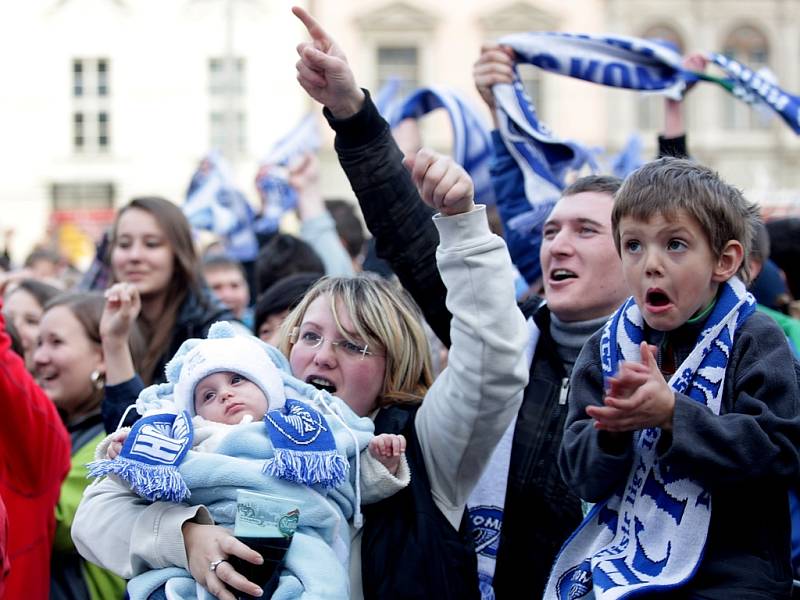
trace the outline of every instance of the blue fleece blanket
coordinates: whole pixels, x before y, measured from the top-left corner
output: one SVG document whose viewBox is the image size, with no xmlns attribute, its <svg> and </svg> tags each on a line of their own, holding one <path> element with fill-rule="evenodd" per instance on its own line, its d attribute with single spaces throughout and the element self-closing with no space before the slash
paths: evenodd
<svg viewBox="0 0 800 600">
<path fill-rule="evenodd" d="M 237 491 L 241 489 L 270 494 L 294 500 L 300 509 L 300 520 L 285 561 L 285 566 L 273 599 L 349 598 L 348 566 L 350 539 L 348 521 L 352 519 L 356 506 L 355 486 L 356 469 L 350 468 L 350 480 L 334 488 L 309 487 L 266 475 L 262 471 L 265 461 L 273 456 L 273 449 L 262 421 L 234 427 L 213 453 L 190 451 L 179 467 L 180 472 L 191 492 L 190 504 L 207 506 L 216 524 L 232 528 L 235 520 Z M 211 598 L 184 569 L 168 568 L 147 572 L 130 581 L 128 591 L 132 600 L 145 599 L 155 590 L 163 587 L 169 599 Z M 373 434 L 373 424 L 370 419 L 357 417 L 342 401 L 324 392 L 314 391 L 322 395 L 343 419 L 348 428 L 328 412 L 326 418 L 335 438 L 337 449 L 353 463 L 358 452 L 365 448 Z M 309 385 L 297 381 L 294 389 L 286 385 L 287 397 L 307 397 Z"/>
</svg>

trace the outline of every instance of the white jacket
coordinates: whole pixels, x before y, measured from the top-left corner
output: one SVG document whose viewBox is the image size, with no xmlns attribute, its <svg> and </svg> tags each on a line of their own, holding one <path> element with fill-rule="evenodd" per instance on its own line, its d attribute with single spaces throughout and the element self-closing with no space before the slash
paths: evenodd
<svg viewBox="0 0 800 600">
<path fill-rule="evenodd" d="M 446 305 L 453 315 L 448 365 L 429 390 L 415 420 L 435 503 L 456 529 L 460 522 L 467 498 L 482 473 L 493 450 L 519 408 L 529 373 L 525 353 L 529 330 L 515 300 L 512 265 L 504 241 L 489 231 L 485 208 L 479 205 L 471 212 L 453 216 L 435 215 L 434 221 L 441 237 L 436 260 L 447 291 Z M 127 578 L 146 570 L 174 565 L 189 568 L 180 526 L 188 520 L 212 523 L 205 508 L 160 502 L 149 504 L 116 482 L 106 478 L 87 487 L 72 526 L 73 541 L 83 557 Z M 351 561 L 351 596 L 360 598 L 360 532 L 355 532 Z"/>
</svg>

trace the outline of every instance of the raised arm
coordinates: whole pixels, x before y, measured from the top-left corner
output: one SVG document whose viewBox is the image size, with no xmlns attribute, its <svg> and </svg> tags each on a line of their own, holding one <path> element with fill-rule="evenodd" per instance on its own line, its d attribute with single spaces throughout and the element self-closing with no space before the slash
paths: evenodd
<svg viewBox="0 0 800 600">
<path fill-rule="evenodd" d="M 434 220 L 441 239 L 436 259 L 443 280 L 447 286 L 447 306 L 453 315 L 448 366 L 434 382 L 417 414 L 415 426 L 435 502 L 454 527 L 458 527 L 466 500 L 485 467 L 495 446 L 517 412 L 528 380 L 528 366 L 525 355 L 528 333 L 524 318 L 516 305 L 511 262 L 503 240 L 490 232 L 484 207 L 472 204 L 472 184 L 466 172 L 449 158 L 440 157 L 422 150 L 408 166 L 424 200 L 439 211 Z"/>
<path fill-rule="evenodd" d="M 427 321 L 442 342 L 449 346 L 449 327 L 451 316 L 445 305 L 445 289 L 436 267 L 435 254 L 439 240 L 437 231 L 431 220 L 432 210 L 422 202 L 408 172 L 402 165 L 403 155 L 392 137 L 388 124 L 380 115 L 366 92 L 358 88 L 344 54 L 319 25 L 301 9 L 294 11 L 305 24 L 313 40 L 299 45 L 298 80 L 310 96 L 325 106 L 324 114 L 336 133 L 335 147 L 341 164 L 358 200 L 368 228 L 375 239 L 377 255 L 388 261 L 403 285 L 419 305 Z M 316 49 L 320 47 L 329 48 L 326 54 Z"/>
</svg>

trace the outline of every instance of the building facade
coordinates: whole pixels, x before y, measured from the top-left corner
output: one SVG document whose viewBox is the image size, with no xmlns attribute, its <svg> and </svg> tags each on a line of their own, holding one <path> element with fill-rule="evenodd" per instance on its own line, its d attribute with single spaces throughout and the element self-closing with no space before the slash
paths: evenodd
<svg viewBox="0 0 800 600">
<path fill-rule="evenodd" d="M 180 203 L 197 162 L 214 146 L 231 158 L 239 186 L 255 202 L 253 182 L 259 159 L 313 106 L 294 80 L 295 46 L 306 35 L 290 12 L 291 2 L 270 0 L 33 0 L 0 5 L 0 41 L 7 87 L 0 97 L 3 176 L 0 180 L 0 227 L 16 229 L 15 259 L 50 232 L 78 254 L 91 254 L 78 230 L 94 235 L 109 221 L 114 207 L 137 195 L 158 194 Z M 405 90 L 432 83 L 453 87 L 469 97 L 489 122 L 489 115 L 472 86 L 471 71 L 482 43 L 516 31 L 547 30 L 621 34 L 669 39 L 685 52 L 722 51 L 753 67 L 768 66 L 785 90 L 800 93 L 800 0 L 489 0 L 308 0 L 298 3 L 307 7 L 341 44 L 361 84 L 375 91 L 389 76 L 398 76 Z M 689 95 L 685 103 L 691 153 L 745 190 L 748 196 L 775 211 L 792 210 L 800 195 L 800 141 L 786 125 L 742 104 L 720 88 L 702 82 Z M 616 152 L 633 132 L 640 131 L 648 156 L 653 154 L 663 115 L 663 100 L 542 73 L 530 67 L 522 73 L 542 119 L 560 136 Z M 353 198 L 332 152 L 332 137 L 319 116 L 323 134 L 322 179 L 326 196 Z M 450 144 L 449 124 L 441 114 L 423 119 L 423 143 L 447 152 Z"/>
</svg>

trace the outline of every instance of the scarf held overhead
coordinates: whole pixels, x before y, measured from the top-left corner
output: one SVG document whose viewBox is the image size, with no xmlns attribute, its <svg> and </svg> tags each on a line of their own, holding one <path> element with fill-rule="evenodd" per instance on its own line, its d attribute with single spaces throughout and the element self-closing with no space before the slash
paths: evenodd
<svg viewBox="0 0 800 600">
<path fill-rule="evenodd" d="M 468 172 L 474 183 L 476 203 L 495 204 L 494 194 L 489 176 L 489 163 L 491 156 L 491 140 L 487 127 L 468 102 L 454 91 L 440 86 L 431 86 L 418 89 L 397 105 L 386 110 L 389 114 L 387 119 L 393 128 L 403 120 L 410 118 L 417 119 L 438 108 L 443 108 L 447 111 L 453 130 L 453 159 Z"/>
<path fill-rule="evenodd" d="M 545 593 L 547 600 L 619 599 L 656 591 L 668 591 L 686 583 L 696 571 L 703 554 L 712 508 L 710 492 L 688 474 L 660 461 L 656 448 L 662 432 L 657 428 L 649 428 L 635 433 L 633 465 L 624 486 L 605 501 L 595 505 L 579 527 L 566 542 L 554 565 Z M 669 381 L 671 388 L 719 414 L 727 364 L 737 328 L 755 311 L 755 301 L 738 278 L 732 278 L 722 286 L 715 305 L 694 348 Z M 639 345 L 644 339 L 644 322 L 636 303 L 630 297 L 608 321 L 601 337 L 601 357 L 604 377 L 613 376 L 621 361 L 640 361 Z"/>
</svg>

